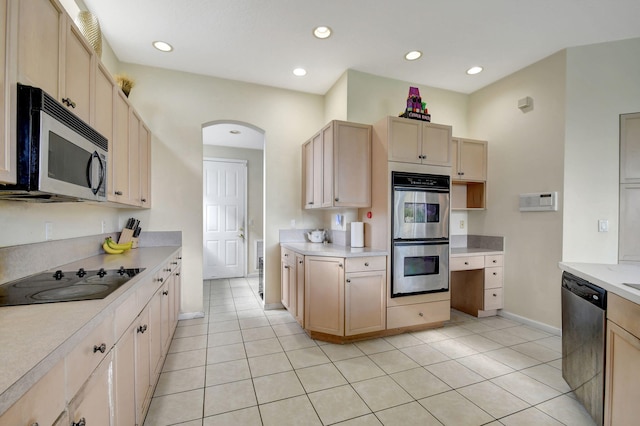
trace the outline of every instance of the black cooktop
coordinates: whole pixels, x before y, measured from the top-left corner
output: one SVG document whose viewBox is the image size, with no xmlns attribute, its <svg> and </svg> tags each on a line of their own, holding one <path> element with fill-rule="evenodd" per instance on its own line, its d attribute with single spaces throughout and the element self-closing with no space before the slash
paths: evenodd
<svg viewBox="0 0 640 426">
<path fill-rule="evenodd" d="M 145 268 L 126 269 L 120 266 L 120 269 L 85 270 L 81 268 L 77 271 L 65 271 L 59 270 L 54 273 L 42 273 L 0 285 L 0 306 L 10 306 L 75 301 L 98 299 L 103 299 Z"/>
</svg>

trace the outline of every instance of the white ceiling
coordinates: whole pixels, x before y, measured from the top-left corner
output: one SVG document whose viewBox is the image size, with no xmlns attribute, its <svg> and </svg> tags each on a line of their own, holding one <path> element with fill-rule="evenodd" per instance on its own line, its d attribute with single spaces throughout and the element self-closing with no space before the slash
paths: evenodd
<svg viewBox="0 0 640 426">
<path fill-rule="evenodd" d="M 381 76 L 464 93 L 470 93 L 564 48 L 617 40 L 640 37 L 640 0 L 406 0 L 400 1 L 378 0 L 83 0 L 88 9 L 98 16 L 103 33 L 120 61 L 207 75 L 324 95 L 347 68 Z M 318 40 L 312 36 L 312 29 L 320 24 L 332 27 L 334 34 L 328 40 Z M 174 52 L 162 53 L 150 46 L 154 40 L 163 40 L 174 45 Z M 404 54 L 410 50 L 421 50 L 425 55 L 415 62 L 405 61 Z M 465 70 L 474 65 L 484 66 L 484 72 L 474 76 L 465 75 Z M 296 77 L 291 73 L 295 67 L 305 67 L 309 73 L 304 77 Z"/>
</svg>

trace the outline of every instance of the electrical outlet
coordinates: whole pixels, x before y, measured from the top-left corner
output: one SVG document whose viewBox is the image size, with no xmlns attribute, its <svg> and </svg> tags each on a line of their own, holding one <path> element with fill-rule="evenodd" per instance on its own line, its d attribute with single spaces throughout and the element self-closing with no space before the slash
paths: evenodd
<svg viewBox="0 0 640 426">
<path fill-rule="evenodd" d="M 52 222 L 45 222 L 45 240 L 51 240 L 53 237 L 53 226 Z"/>
<path fill-rule="evenodd" d="M 608 225 L 608 220 L 598 220 L 598 232 L 608 232 L 609 224 Z"/>
<path fill-rule="evenodd" d="M 460 220 L 459 223 L 459 227 L 460 229 L 464 229 L 465 227 L 465 222 L 464 220 Z"/>
<path fill-rule="evenodd" d="M 106 220 L 102 220 L 101 223 L 101 232 L 102 234 L 106 233 L 106 229 L 107 225 Z"/>
<path fill-rule="evenodd" d="M 297 220 L 293 219 L 290 221 L 290 225 L 292 229 L 295 229 L 296 227 L 296 221 Z"/>
</svg>

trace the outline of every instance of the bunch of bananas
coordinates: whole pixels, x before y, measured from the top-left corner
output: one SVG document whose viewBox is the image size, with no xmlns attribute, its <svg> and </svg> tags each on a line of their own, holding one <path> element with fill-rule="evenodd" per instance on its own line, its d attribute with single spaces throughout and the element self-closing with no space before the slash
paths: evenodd
<svg viewBox="0 0 640 426">
<path fill-rule="evenodd" d="M 102 247 L 106 253 L 111 254 L 120 254 L 132 248 L 132 241 L 126 243 L 120 244 L 115 242 L 111 237 L 107 237 L 103 243 Z"/>
</svg>

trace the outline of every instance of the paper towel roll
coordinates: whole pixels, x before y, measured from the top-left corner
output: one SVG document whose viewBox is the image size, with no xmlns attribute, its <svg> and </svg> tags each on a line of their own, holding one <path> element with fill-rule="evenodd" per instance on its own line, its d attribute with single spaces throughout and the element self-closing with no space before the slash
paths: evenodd
<svg viewBox="0 0 640 426">
<path fill-rule="evenodd" d="M 351 247 L 364 247 L 364 231 L 363 222 L 351 222 Z"/>
</svg>

